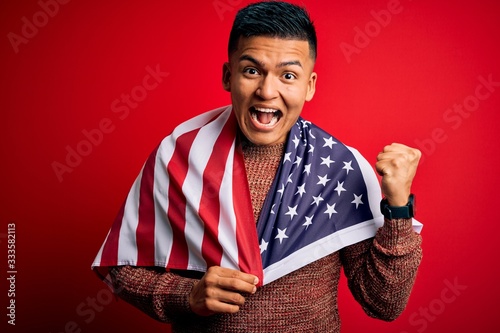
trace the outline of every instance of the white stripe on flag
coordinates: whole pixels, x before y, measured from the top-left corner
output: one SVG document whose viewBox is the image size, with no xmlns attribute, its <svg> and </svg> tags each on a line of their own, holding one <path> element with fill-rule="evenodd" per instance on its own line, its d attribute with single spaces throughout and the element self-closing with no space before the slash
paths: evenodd
<svg viewBox="0 0 500 333">
<path fill-rule="evenodd" d="M 220 190 L 220 205 L 221 209 L 220 213 L 219 236 L 219 243 L 221 244 L 223 251 L 220 266 L 233 269 L 239 269 L 239 264 L 238 260 L 239 256 L 236 234 L 236 216 L 233 207 L 233 174 L 234 158 L 230 158 L 234 156 L 235 145 L 234 142 L 229 152 L 229 158 L 227 160 L 225 168 L 226 172 L 224 173 Z M 226 205 L 223 201 L 227 203 Z"/>
<path fill-rule="evenodd" d="M 137 265 L 137 253 L 138 251 L 136 241 L 136 231 L 138 224 L 138 216 L 141 181 L 143 173 L 144 167 L 136 179 L 127 197 L 126 201 L 119 235 L 118 248 L 118 265 Z"/>
<path fill-rule="evenodd" d="M 264 269 L 264 279 L 263 283 L 267 284 L 285 275 L 303 267 L 313 262 L 337 251 L 345 247 L 375 236 L 376 230 L 374 220 L 369 220 L 338 231 L 314 242 L 294 252 L 285 258 L 269 266 Z"/>
<path fill-rule="evenodd" d="M 171 135 L 168 136 L 165 140 L 169 138 L 173 141 L 177 139 L 181 135 L 183 134 L 199 128 L 203 126 L 218 114 L 225 110 L 231 108 L 229 105 L 224 107 L 218 108 L 199 115 L 185 121 L 177 126 L 174 130 Z"/>
<path fill-rule="evenodd" d="M 173 235 L 172 228 L 168 219 L 167 213 L 169 208 L 168 191 L 170 182 L 167 172 L 167 166 L 173 154 L 174 148 L 174 143 L 166 138 L 160 145 L 157 152 L 154 171 L 154 185 L 153 190 L 154 196 L 155 218 L 155 265 L 166 266 L 170 257 L 173 241 Z"/>
<path fill-rule="evenodd" d="M 182 190 L 187 202 L 186 211 L 186 221 L 185 232 L 189 253 L 188 269 L 199 270 L 206 270 L 206 263 L 202 256 L 202 247 L 204 232 L 203 223 L 200 222 L 198 213 L 200 208 L 200 203 L 203 192 L 203 174 L 212 152 L 216 141 L 230 114 L 231 113 L 227 112 L 222 114 L 214 121 L 202 127 L 193 142 L 189 154 L 189 168 L 183 185 Z"/>
</svg>

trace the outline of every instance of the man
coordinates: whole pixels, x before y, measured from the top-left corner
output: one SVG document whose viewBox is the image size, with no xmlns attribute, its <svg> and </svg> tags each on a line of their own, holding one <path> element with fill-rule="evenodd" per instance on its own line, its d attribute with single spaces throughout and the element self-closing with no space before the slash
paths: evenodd
<svg viewBox="0 0 500 333">
<path fill-rule="evenodd" d="M 316 57 L 316 33 L 307 13 L 301 7 L 281 2 L 263 2 L 250 5 L 238 12 L 230 36 L 227 61 L 222 68 L 223 88 L 231 93 L 232 105 L 205 113 L 180 125 L 163 141 L 146 162 L 93 265 L 97 272 L 111 284 L 119 296 L 158 320 L 171 323 L 174 332 L 340 332 L 340 321 L 337 308 L 337 290 L 341 267 L 345 270 L 351 292 L 368 315 L 385 320 L 394 320 L 405 308 L 421 259 L 420 236 L 412 229 L 413 199 L 410 190 L 420 156 L 419 151 L 400 144 L 387 145 L 377 157 L 376 168 L 382 177 L 381 186 L 385 198 L 380 206 L 380 187 L 370 167 L 357 151 L 342 144 L 320 128 L 300 117 L 304 103 L 314 97 L 317 75 L 313 70 Z"/>
</svg>

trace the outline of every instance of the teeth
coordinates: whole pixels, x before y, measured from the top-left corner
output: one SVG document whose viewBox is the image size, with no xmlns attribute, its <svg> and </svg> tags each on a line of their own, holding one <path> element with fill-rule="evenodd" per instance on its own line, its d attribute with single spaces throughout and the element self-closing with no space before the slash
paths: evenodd
<svg viewBox="0 0 500 333">
<path fill-rule="evenodd" d="M 255 110 L 260 112 L 269 113 L 273 113 L 278 111 L 279 110 L 269 108 L 265 108 L 255 107 Z"/>
</svg>

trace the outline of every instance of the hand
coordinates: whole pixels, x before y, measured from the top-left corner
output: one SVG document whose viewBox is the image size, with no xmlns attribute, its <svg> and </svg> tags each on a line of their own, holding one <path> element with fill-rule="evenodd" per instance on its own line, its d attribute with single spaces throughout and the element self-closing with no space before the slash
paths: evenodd
<svg viewBox="0 0 500 333">
<path fill-rule="evenodd" d="M 376 170 L 382 177 L 381 186 L 382 192 L 387 199 L 390 206 L 403 206 L 407 204 L 409 196 L 411 192 L 411 185 L 422 153 L 418 150 L 398 143 L 394 143 L 383 148 L 383 151 L 379 153 L 377 157 Z"/>
<path fill-rule="evenodd" d="M 240 307 L 244 304 L 245 299 L 240 293 L 245 293 L 252 294 L 256 292 L 256 285 L 259 280 L 256 276 L 244 273 L 239 271 L 212 265 L 207 271 L 203 277 L 193 288 L 189 296 L 189 303 L 193 312 L 202 316 L 206 316 L 218 313 L 233 313 L 238 312 Z"/>
</svg>

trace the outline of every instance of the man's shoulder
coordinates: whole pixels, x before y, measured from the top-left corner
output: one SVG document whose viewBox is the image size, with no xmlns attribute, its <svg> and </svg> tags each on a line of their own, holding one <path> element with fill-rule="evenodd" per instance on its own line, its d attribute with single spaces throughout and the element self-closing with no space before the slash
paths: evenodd
<svg viewBox="0 0 500 333">
<path fill-rule="evenodd" d="M 330 146 L 339 144 L 343 146 L 347 146 L 344 142 L 337 137 L 326 130 L 320 125 L 305 119 L 300 116 L 296 124 L 300 131 L 310 138 L 317 140 L 325 140 L 324 144 Z"/>
<path fill-rule="evenodd" d="M 324 129 L 322 126 L 301 117 L 299 117 L 296 124 L 296 127 L 301 138 L 305 141 L 309 141 L 308 144 L 313 144 L 317 147 L 333 149 L 338 152 L 339 150 L 354 156 L 357 160 L 365 160 L 365 159 L 358 149 L 351 146 L 330 132 Z M 293 132 L 289 139 L 294 140 L 294 136 Z M 297 130 L 295 130 L 296 134 Z"/>
<path fill-rule="evenodd" d="M 176 137 L 185 133 L 195 130 L 199 129 L 212 122 L 218 118 L 222 123 L 225 123 L 229 117 L 232 109 L 231 105 L 227 105 L 219 107 L 206 111 L 204 111 L 182 121 L 174 127 L 174 128 L 165 138 L 171 137 L 172 136 Z"/>
</svg>

